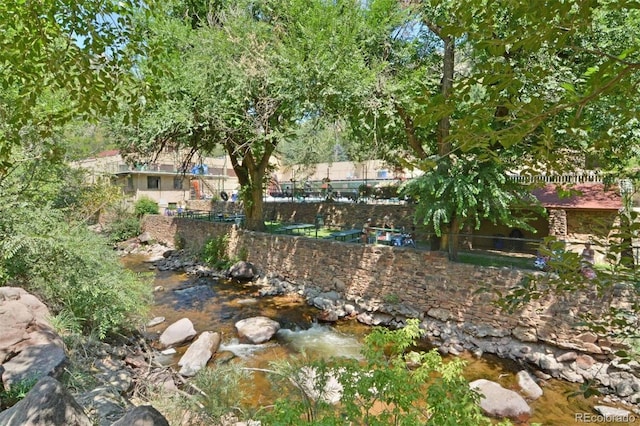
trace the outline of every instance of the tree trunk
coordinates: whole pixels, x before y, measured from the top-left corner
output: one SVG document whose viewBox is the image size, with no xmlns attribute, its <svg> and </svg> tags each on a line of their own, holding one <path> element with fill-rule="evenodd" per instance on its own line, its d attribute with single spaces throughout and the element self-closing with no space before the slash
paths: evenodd
<svg viewBox="0 0 640 426">
<path fill-rule="evenodd" d="M 450 225 L 449 230 L 448 251 L 450 260 L 454 261 L 458 260 L 459 233 L 460 235 L 459 227 L 458 218 L 457 214 L 454 214 L 453 218 Z"/>
<path fill-rule="evenodd" d="M 245 227 L 250 230 L 259 231 L 263 231 L 266 229 L 264 221 L 264 217 L 263 213 L 264 209 L 262 177 L 263 173 L 256 167 L 254 162 L 244 162 L 244 164 L 249 164 L 249 166 L 239 167 L 236 171 L 240 184 L 242 188 L 241 195 L 245 217 Z"/>
<path fill-rule="evenodd" d="M 444 47 L 443 63 L 441 85 L 440 89 L 445 101 L 450 97 L 453 87 L 455 56 L 455 39 L 450 36 L 443 36 L 437 33 L 443 41 Z M 439 119 L 437 131 L 438 156 L 441 160 L 439 163 L 439 173 L 445 174 L 449 173 L 448 161 L 441 161 L 451 153 L 451 143 L 449 139 L 450 131 L 450 117 L 446 116 Z M 452 254 L 452 244 L 457 244 L 457 238 L 458 232 L 454 224 L 457 224 L 457 219 L 454 213 L 446 232 L 441 239 L 440 244 L 440 249 L 449 251 L 450 258 Z M 456 252 L 455 255 L 457 258 L 457 248 L 453 248 Z M 452 240 L 455 234 L 455 241 Z"/>
<path fill-rule="evenodd" d="M 441 93 L 445 101 L 450 97 L 453 86 L 454 73 L 455 55 L 455 39 L 450 36 L 441 37 L 444 45 L 444 50 L 441 86 Z M 451 143 L 449 139 L 450 131 L 450 116 L 445 116 L 439 120 L 437 133 L 438 151 L 439 157 L 446 157 L 451 151 Z"/>
<path fill-rule="evenodd" d="M 265 226 L 263 213 L 264 207 L 262 185 L 258 183 L 253 182 L 249 187 L 245 189 L 243 198 L 245 215 L 245 225 L 247 229 L 258 231 L 263 231 L 267 228 Z"/>
<path fill-rule="evenodd" d="M 231 138 L 224 145 L 227 152 L 230 158 L 232 166 L 237 176 L 242 189 L 241 194 L 245 216 L 245 227 L 250 230 L 259 231 L 263 231 L 266 229 L 264 221 L 264 217 L 263 184 L 265 180 L 265 171 L 269 163 L 269 159 L 275 148 L 275 143 L 268 143 L 263 146 L 263 151 L 257 150 L 260 156 L 257 161 L 251 149 L 247 144 L 243 143 L 234 144 Z"/>
</svg>

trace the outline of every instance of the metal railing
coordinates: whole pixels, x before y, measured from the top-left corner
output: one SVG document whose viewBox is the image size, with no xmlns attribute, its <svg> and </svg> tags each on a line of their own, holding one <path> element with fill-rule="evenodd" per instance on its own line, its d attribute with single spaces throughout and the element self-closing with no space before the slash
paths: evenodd
<svg viewBox="0 0 640 426">
<path fill-rule="evenodd" d="M 598 171 L 586 171 L 582 173 L 559 174 L 541 175 L 531 175 L 509 174 L 506 176 L 511 180 L 525 184 L 536 183 L 563 184 L 594 183 L 604 183 L 604 177 L 602 173 Z"/>
<path fill-rule="evenodd" d="M 226 213 L 204 210 L 197 210 L 187 209 L 189 210 L 179 211 L 167 210 L 165 214 L 169 216 L 173 216 L 198 220 L 203 220 L 213 222 L 225 222 L 232 223 L 244 222 L 245 215 L 243 214 Z"/>
</svg>

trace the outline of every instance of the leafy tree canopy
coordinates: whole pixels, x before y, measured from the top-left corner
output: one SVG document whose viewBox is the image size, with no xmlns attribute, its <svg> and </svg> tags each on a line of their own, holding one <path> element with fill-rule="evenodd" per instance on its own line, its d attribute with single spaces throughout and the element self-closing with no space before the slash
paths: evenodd
<svg viewBox="0 0 640 426">
<path fill-rule="evenodd" d="M 76 116 L 87 119 L 113 113 L 117 105 L 116 98 L 125 99 L 132 106 L 137 104 L 144 86 L 133 84 L 137 57 L 148 55 L 151 46 L 143 40 L 137 24 L 139 20 L 149 14 L 154 1 L 141 3 L 133 0 L 115 1 L 110 0 L 64 1 L 45 0 L 40 2 L 22 1 L 10 1 L 0 4 L 0 96 L 0 176 L 10 167 L 13 148 L 30 142 L 47 146 L 41 153 L 48 158 L 61 158 L 64 149 L 48 138 Z"/>
<path fill-rule="evenodd" d="M 150 63 L 160 60 L 162 68 L 171 69 L 172 73 L 159 81 L 163 96 L 163 100 L 147 104 L 147 110 L 137 126 L 114 128 L 122 148 L 136 155 L 151 155 L 166 144 L 188 149 L 193 153 L 207 153 L 219 144 L 225 147 L 243 189 L 242 194 L 249 229 L 262 229 L 262 195 L 270 159 L 280 144 L 295 137 L 302 121 L 337 110 L 337 106 L 364 94 L 362 82 L 373 82 L 370 72 L 360 58 L 349 54 L 354 47 L 365 53 L 373 49 L 383 40 L 376 31 L 386 32 L 382 18 L 396 3 L 388 0 L 369 2 L 365 8 L 350 2 L 298 1 L 283 1 L 215 3 L 206 11 L 208 18 L 204 19 L 202 7 L 190 9 L 188 3 L 172 3 L 150 28 L 154 42 L 164 47 L 164 55 L 148 58 Z M 175 11 L 198 10 L 195 25 L 192 12 L 175 19 Z"/>
<path fill-rule="evenodd" d="M 597 157 L 601 168 L 621 170 L 629 161 L 629 154 L 638 151 L 637 105 L 638 55 L 638 4 L 622 1 L 598 2 L 552 2 L 544 8 L 518 2 L 403 1 L 408 19 L 388 36 L 388 51 L 378 51 L 379 59 L 387 65 L 378 69 L 377 82 L 358 109 L 351 108 L 348 121 L 354 134 L 364 144 L 362 150 L 382 144 L 381 152 L 389 162 L 425 171 L 428 175 L 412 188 L 413 193 L 426 182 L 448 182 L 446 187 L 452 189 L 451 197 L 429 198 L 440 191 L 424 192 L 418 198 L 424 205 L 423 213 L 437 205 L 437 214 L 427 214 L 417 219 L 453 235 L 468 221 L 470 212 L 477 211 L 477 205 L 493 205 L 491 219 L 513 222 L 512 206 L 493 203 L 492 199 L 521 199 L 509 184 L 495 186 L 489 181 L 477 181 L 475 187 L 493 187 L 494 193 L 480 191 L 473 196 L 460 198 L 452 195 L 469 190 L 465 177 L 458 174 L 461 163 L 470 162 L 462 169 L 479 171 L 479 177 L 510 171 L 529 173 L 569 171 L 584 167 L 590 159 Z"/>
<path fill-rule="evenodd" d="M 27 151 L 14 149 L 14 157 L 10 158 L 12 166 L 0 179 L 0 198 L 4 201 L 0 208 L 0 285 L 20 286 L 37 295 L 72 331 L 90 333 L 102 338 L 131 326 L 144 311 L 150 300 L 150 286 L 141 278 L 123 268 L 116 254 L 104 238 L 87 229 L 87 221 L 97 211 L 119 200 L 119 191 L 109 185 L 89 187 L 84 185 L 80 174 L 59 163 L 41 160 L 40 149 L 46 149 L 46 145 L 38 145 Z"/>
</svg>

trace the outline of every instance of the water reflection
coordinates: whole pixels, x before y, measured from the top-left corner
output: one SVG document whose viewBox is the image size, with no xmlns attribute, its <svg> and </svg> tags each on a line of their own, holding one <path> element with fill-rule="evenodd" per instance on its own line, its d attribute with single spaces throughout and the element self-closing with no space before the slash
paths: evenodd
<svg viewBox="0 0 640 426">
<path fill-rule="evenodd" d="M 173 309 L 178 310 L 193 309 L 202 310 L 216 295 L 216 294 L 210 284 L 201 280 L 199 284 L 174 289 L 175 300 L 173 304 Z"/>
<path fill-rule="evenodd" d="M 255 285 L 212 279 L 194 281 L 189 276 L 173 272 L 156 272 L 154 284 L 165 289 L 155 293 L 155 303 L 150 316 L 166 316 L 166 322 L 150 330 L 158 334 L 170 324 L 184 317 L 190 318 L 198 332 L 209 330 L 222 333 L 223 339 L 217 356 L 230 353 L 251 367 L 268 368 L 271 361 L 279 361 L 298 354 L 304 354 L 310 358 L 323 357 L 346 357 L 360 359 L 361 341 L 370 329 L 356 321 L 340 322 L 331 326 L 316 324 L 314 320 L 317 310 L 308 306 L 302 298 L 296 295 L 260 298 L 257 293 L 258 289 Z M 540 399 L 530 402 L 533 414 L 529 422 L 552 426 L 577 424 L 576 413 L 594 413 L 592 406 L 599 404 L 597 400 L 580 397 L 568 398 L 568 394 L 577 390 L 578 385 L 556 380 L 549 380 L 541 383 L 545 394 Z M 515 373 L 523 368 L 520 364 L 493 356 L 484 356 L 480 359 L 466 353 L 461 356 L 468 362 L 465 374 L 468 381 L 484 378 L 500 383 L 503 387 L 518 391 Z M 249 345 L 238 342 L 234 324 L 239 320 L 259 315 L 263 315 L 278 321 L 282 327 L 273 341 L 260 345 Z M 251 385 L 255 395 L 254 405 L 270 404 L 272 395 L 268 380 L 258 373 Z M 148 266 L 139 258 L 127 258 L 124 264 L 136 271 L 148 271 Z M 173 364 L 177 362 L 186 347 L 182 347 L 174 357 Z M 619 423 L 606 423 L 613 426 Z"/>
</svg>

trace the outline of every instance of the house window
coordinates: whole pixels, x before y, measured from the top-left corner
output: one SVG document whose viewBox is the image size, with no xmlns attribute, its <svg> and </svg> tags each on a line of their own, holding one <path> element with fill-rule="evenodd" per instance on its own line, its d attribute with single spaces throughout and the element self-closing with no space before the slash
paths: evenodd
<svg viewBox="0 0 640 426">
<path fill-rule="evenodd" d="M 160 177 L 154 176 L 148 176 L 147 179 L 147 188 L 150 189 L 159 189 L 160 187 Z"/>
<path fill-rule="evenodd" d="M 173 189 L 178 190 L 182 190 L 183 188 L 183 178 L 181 177 L 175 177 L 173 181 Z"/>
<path fill-rule="evenodd" d="M 133 177 L 131 176 L 127 176 L 126 181 L 126 190 L 129 191 L 133 191 L 134 189 Z"/>
</svg>

